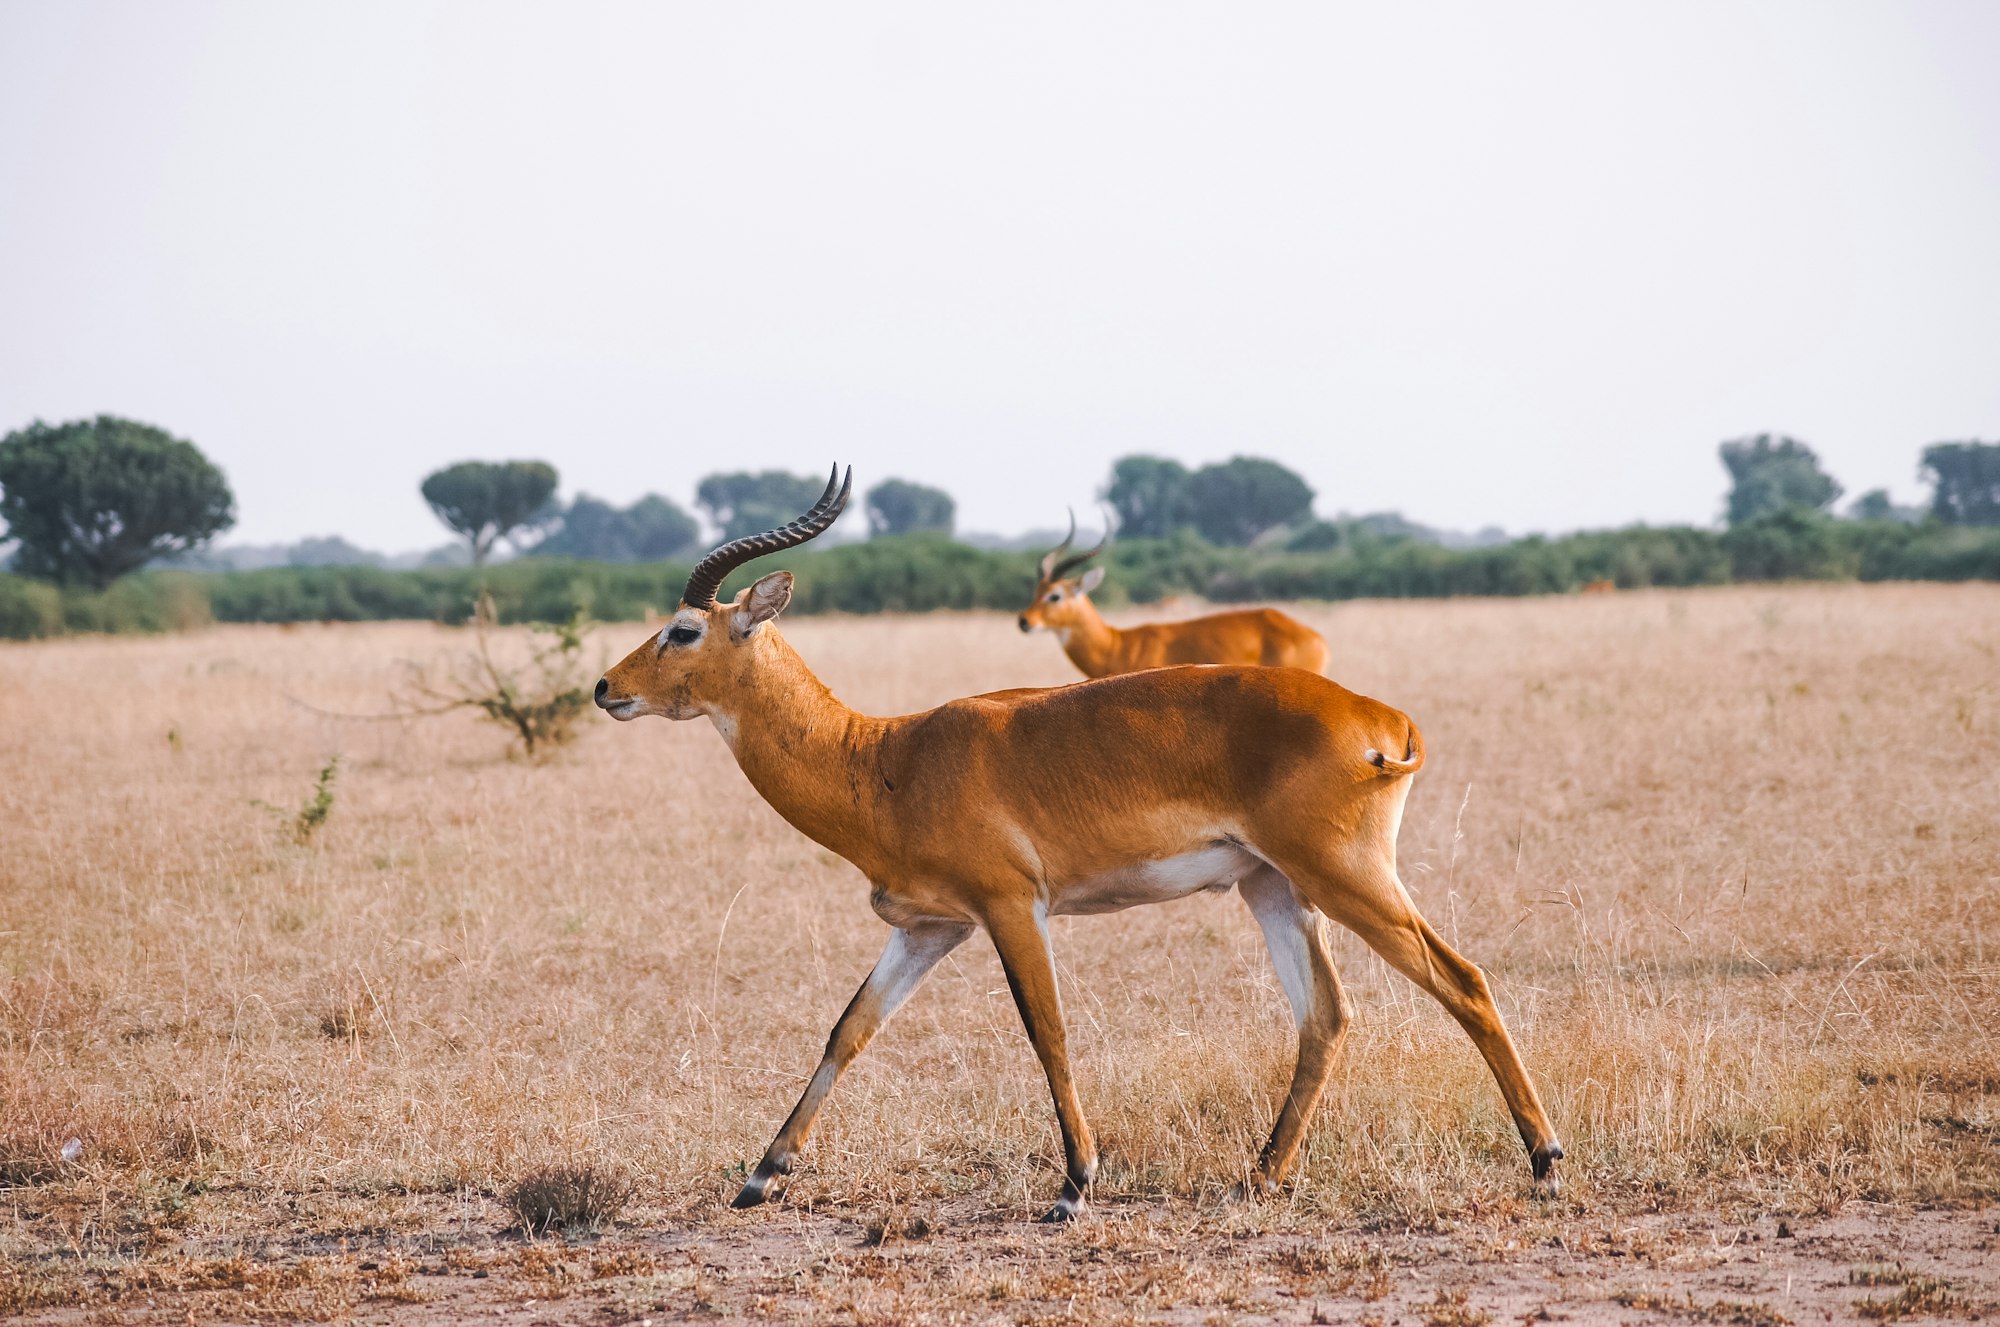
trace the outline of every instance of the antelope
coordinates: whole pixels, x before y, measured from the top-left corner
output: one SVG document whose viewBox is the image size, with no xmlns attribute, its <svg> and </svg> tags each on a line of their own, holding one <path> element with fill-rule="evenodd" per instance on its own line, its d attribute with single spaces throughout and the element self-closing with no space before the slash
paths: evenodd
<svg viewBox="0 0 2000 1327">
<path fill-rule="evenodd" d="M 1081 1213 L 1099 1158 L 1073 1080 L 1048 928 L 1051 916 L 1105 913 L 1235 886 L 1261 929 L 1298 1029 L 1295 1073 L 1269 1139 L 1238 1195 L 1274 1193 L 1290 1171 L 1352 1018 L 1320 922 L 1337 919 L 1450 1012 L 1488 1063 L 1528 1152 L 1533 1176 L 1551 1184 L 1561 1148 L 1480 970 L 1453 950 L 1421 917 L 1397 875 L 1395 845 L 1406 797 L 1425 756 L 1418 729 L 1403 713 L 1304 670 L 1240 666 L 1163 668 L 1042 689 L 1014 689 L 959 699 L 921 713 L 887 718 L 862 715 L 838 701 L 776 629 L 795 585 L 790 571 L 770 572 L 725 603 L 715 597 L 726 575 L 750 558 L 803 544 L 834 524 L 852 488 L 836 467 L 822 496 L 804 516 L 774 530 L 721 544 L 694 567 L 673 617 L 596 683 L 595 703 L 616 719 L 709 717 L 756 791 L 796 830 L 852 863 L 872 885 L 871 907 L 892 929 L 880 958 L 834 1025 L 814 1074 L 732 1205 L 747 1209 L 780 1193 L 836 1080 L 931 970 L 979 928 L 991 938 L 1051 1094 L 1065 1160 L 1062 1194 L 1043 1220 L 1066 1221 Z"/>
<path fill-rule="evenodd" d="M 1017 619 L 1023 633 L 1045 628 L 1056 634 L 1070 660 L 1088 677 L 1097 678 L 1178 664 L 1229 664 L 1300 667 L 1316 673 L 1325 671 L 1327 647 L 1321 635 L 1276 609 L 1235 610 L 1178 622 L 1145 624 L 1120 630 L 1105 623 L 1088 597 L 1104 579 L 1105 569 L 1097 566 L 1072 579 L 1067 574 L 1099 555 L 1109 542 L 1109 530 L 1094 549 L 1065 557 L 1074 542 L 1075 521 L 1072 513 L 1070 532 L 1061 545 L 1040 559 L 1037 589 L 1030 604 Z"/>
</svg>

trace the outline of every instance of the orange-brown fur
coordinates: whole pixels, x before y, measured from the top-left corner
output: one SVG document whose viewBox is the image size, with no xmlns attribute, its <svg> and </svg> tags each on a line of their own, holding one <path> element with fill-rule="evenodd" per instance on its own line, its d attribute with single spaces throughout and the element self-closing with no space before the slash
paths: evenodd
<svg viewBox="0 0 2000 1327">
<path fill-rule="evenodd" d="M 1422 743 L 1407 715 L 1302 669 L 1254 667 L 1168 667 L 1048 689 L 1019 689 L 956 700 L 918 715 L 867 717 L 842 705 L 789 646 L 771 620 L 791 597 L 790 573 L 770 574 L 730 604 L 681 609 L 669 625 L 691 638 L 674 644 L 664 630 L 607 673 L 598 702 L 618 718 L 711 716 L 757 791 L 798 830 L 855 864 L 873 885 L 872 906 L 895 930 L 882 959 L 831 1033 L 818 1071 L 736 1202 L 761 1203 L 790 1169 L 834 1080 L 935 962 L 978 927 L 992 936 L 1051 1089 L 1066 1150 L 1066 1185 L 1052 1218 L 1074 1216 L 1095 1170 L 1096 1151 L 1071 1078 L 1045 920 L 1052 911 L 1105 911 L 1198 888 L 1239 887 L 1264 927 L 1299 1022 L 1299 1057 L 1293 1085 L 1248 1187 L 1267 1192 L 1289 1171 L 1345 1030 L 1349 1014 L 1320 929 L 1321 914 L 1339 920 L 1446 1006 L 1473 1038 L 1493 1071 L 1540 1177 L 1562 1152 L 1478 969 L 1455 953 L 1420 917 L 1395 872 L 1395 837 Z"/>
<path fill-rule="evenodd" d="M 1323 674 L 1328 660 L 1327 644 L 1318 633 L 1279 610 L 1267 608 L 1228 611 L 1178 622 L 1152 623 L 1119 629 L 1103 621 L 1080 579 L 1042 580 L 1019 620 L 1022 630 L 1045 629 L 1057 634 L 1069 659 L 1087 676 L 1093 678 L 1182 664 L 1289 666 Z"/>
</svg>

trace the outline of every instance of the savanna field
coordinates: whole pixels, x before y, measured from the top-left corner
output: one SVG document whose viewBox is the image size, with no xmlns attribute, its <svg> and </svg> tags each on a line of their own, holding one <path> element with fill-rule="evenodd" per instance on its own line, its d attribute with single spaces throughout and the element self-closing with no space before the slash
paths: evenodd
<svg viewBox="0 0 2000 1327">
<path fill-rule="evenodd" d="M 757 798 L 709 724 L 584 717 L 576 741 L 531 761 L 477 713 L 377 719 L 473 648 L 471 632 L 423 624 L 263 627 L 0 645 L 0 1311 L 48 1321 L 571 1321 L 1808 1322 L 2000 1314 L 2000 586 L 1870 584 L 1296 606 L 1330 641 L 1335 680 L 1410 712 L 1429 748 L 1401 830 L 1401 874 L 1427 918 L 1486 973 L 1568 1151 L 1560 1196 L 1538 1196 L 1491 1077 L 1456 1024 L 1343 930 L 1332 941 L 1357 1018 L 1292 1186 L 1271 1201 L 1224 1203 L 1264 1141 L 1291 1071 L 1292 1022 L 1254 922 L 1233 893 L 1053 924 L 1073 1061 L 1104 1156 L 1089 1216 L 1067 1230 L 1031 1224 L 1059 1187 L 1061 1158 L 1045 1084 L 984 937 L 949 958 L 840 1083 L 782 1205 L 736 1214 L 725 1205 L 780 1123 L 887 934 L 856 871 L 799 836 Z M 842 700 L 872 713 L 910 712 L 970 692 L 1075 679 L 1055 642 L 988 613 L 786 620 L 781 628 Z M 508 1196 L 546 1167 L 582 1169 L 609 1190 L 599 1230 L 524 1234 Z M 641 642 L 645 626 L 600 626 L 585 646 L 593 670 Z M 298 824 L 337 755 L 322 824 Z"/>
</svg>

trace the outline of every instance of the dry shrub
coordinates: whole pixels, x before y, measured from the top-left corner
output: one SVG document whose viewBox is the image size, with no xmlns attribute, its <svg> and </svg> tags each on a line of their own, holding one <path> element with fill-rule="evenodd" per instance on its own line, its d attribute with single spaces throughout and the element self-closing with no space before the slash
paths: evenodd
<svg viewBox="0 0 2000 1327">
<path fill-rule="evenodd" d="M 419 700 L 406 706 L 409 712 L 434 714 L 470 707 L 510 731 L 522 754 L 531 758 L 571 741 L 578 721 L 593 709 L 592 679 L 603 670 L 586 668 L 582 650 L 590 628 L 580 611 L 563 623 L 537 623 L 531 629 L 539 637 L 522 665 L 503 664 L 492 647 L 498 617 L 491 596 L 482 592 L 474 610 L 475 652 L 454 662 L 442 683 L 430 683 L 419 673 L 415 687 Z"/>
<path fill-rule="evenodd" d="M 635 1186 L 629 1178 L 589 1164 L 560 1164 L 537 1167 L 512 1186 L 506 1195 L 506 1204 L 530 1234 L 544 1234 L 557 1229 L 569 1234 L 596 1233 L 612 1223 L 633 1197 Z"/>
</svg>

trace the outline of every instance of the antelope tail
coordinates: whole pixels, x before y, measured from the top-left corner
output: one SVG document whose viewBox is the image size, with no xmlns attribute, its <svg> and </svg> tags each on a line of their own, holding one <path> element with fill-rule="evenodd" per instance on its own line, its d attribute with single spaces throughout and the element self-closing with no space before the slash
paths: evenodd
<svg viewBox="0 0 2000 1327">
<path fill-rule="evenodd" d="M 1424 763 L 1424 747 L 1419 731 L 1413 723 L 1408 730 L 1407 756 L 1402 759 L 1393 758 L 1371 747 L 1366 753 L 1367 760 L 1377 768 L 1387 774 L 1399 776 L 1411 775 L 1418 771 Z"/>
</svg>

